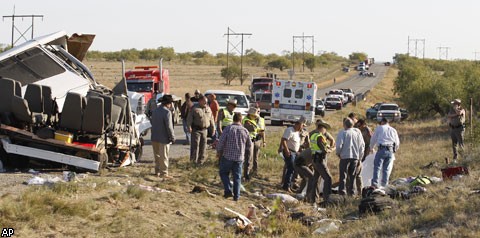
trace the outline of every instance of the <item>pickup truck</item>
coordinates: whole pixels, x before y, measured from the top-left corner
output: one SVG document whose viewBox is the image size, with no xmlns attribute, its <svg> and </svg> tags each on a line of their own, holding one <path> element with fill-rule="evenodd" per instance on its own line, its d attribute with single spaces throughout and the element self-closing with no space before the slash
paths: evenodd
<svg viewBox="0 0 480 238">
<path fill-rule="evenodd" d="M 256 94 L 258 95 L 256 105 L 257 103 L 257 107 L 260 108 L 260 116 L 264 117 L 265 116 L 270 116 L 272 104 L 272 93 L 264 93 L 262 94 Z"/>
<path fill-rule="evenodd" d="M 384 111 L 387 107 L 387 105 L 395 105 L 397 108 L 398 106 L 397 104 L 385 103 L 376 103 L 371 107 L 366 110 L 366 118 L 369 119 L 375 119 L 380 120 L 382 119 L 378 119 L 378 112 L 383 110 Z M 400 120 L 404 120 L 408 118 L 409 114 L 407 110 L 402 108 L 398 108 L 398 111 L 396 110 L 394 111 L 398 112 L 399 111 L 400 113 L 400 118 L 399 120 L 397 115 L 397 118 L 395 120 L 399 121 Z M 382 105 L 386 105 L 386 106 L 381 108 Z M 382 117 L 384 116 L 384 113 L 382 113 Z M 390 118 L 388 119 L 392 120 L 392 118 Z"/>
<path fill-rule="evenodd" d="M 397 122 L 401 120 L 401 114 L 399 106 L 396 104 L 384 103 L 386 104 L 382 104 L 379 106 L 376 118 L 377 121 L 381 121 L 384 118 L 389 119 L 387 120 L 392 121 Z"/>
<path fill-rule="evenodd" d="M 343 102 L 341 96 L 339 95 L 330 95 L 325 98 L 325 108 L 328 109 L 332 109 L 341 110 L 343 106 Z"/>
<path fill-rule="evenodd" d="M 330 90 L 327 94 L 326 92 L 326 96 L 334 95 L 340 97 L 342 101 L 342 104 L 345 105 L 349 102 L 349 98 L 348 97 L 345 93 L 344 91 L 337 89 L 334 89 Z"/>
<path fill-rule="evenodd" d="M 355 96 L 354 91 L 352 89 L 348 88 L 343 88 L 345 89 L 339 89 L 342 90 L 347 97 L 349 102 L 352 102 Z"/>
</svg>

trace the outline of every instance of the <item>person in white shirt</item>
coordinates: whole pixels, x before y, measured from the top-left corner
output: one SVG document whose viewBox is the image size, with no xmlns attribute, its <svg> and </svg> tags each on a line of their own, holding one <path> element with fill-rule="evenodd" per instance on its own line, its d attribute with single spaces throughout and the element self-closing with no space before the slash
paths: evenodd
<svg viewBox="0 0 480 238">
<path fill-rule="evenodd" d="M 300 137 L 300 133 L 305 125 L 306 118 L 302 116 L 294 125 L 293 127 L 289 127 L 285 130 L 280 142 L 280 144 L 278 152 L 282 152 L 285 160 L 285 164 L 287 168 L 284 178 L 283 189 L 290 192 L 290 188 L 294 172 L 294 162 L 297 155 L 300 149 L 301 138 Z"/>
<path fill-rule="evenodd" d="M 374 170 L 371 185 L 375 187 L 383 187 L 387 186 L 389 181 L 389 177 L 391 173 L 393 168 L 394 154 L 399 148 L 400 142 L 396 129 L 390 126 L 387 119 L 383 118 L 380 122 L 380 125 L 376 127 L 373 135 L 370 142 L 370 153 L 373 153 L 373 149 L 378 145 L 378 150 L 375 156 L 374 163 Z M 382 178 L 379 184 L 379 180 L 380 173 L 382 173 Z"/>
</svg>

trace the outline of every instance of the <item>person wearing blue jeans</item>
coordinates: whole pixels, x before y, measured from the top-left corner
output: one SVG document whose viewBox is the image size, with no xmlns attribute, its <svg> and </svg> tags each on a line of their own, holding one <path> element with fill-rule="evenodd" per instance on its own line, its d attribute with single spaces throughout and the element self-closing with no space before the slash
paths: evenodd
<svg viewBox="0 0 480 238">
<path fill-rule="evenodd" d="M 374 163 L 374 170 L 371 185 L 377 187 L 383 187 L 387 186 L 389 181 L 389 177 L 393 168 L 394 154 L 399 148 L 400 142 L 397 130 L 390 126 L 387 119 L 383 118 L 380 122 L 380 124 L 375 130 L 370 142 L 370 153 L 373 153 L 373 149 L 378 145 L 378 150 L 375 156 Z M 379 180 L 380 174 L 382 174 L 382 178 L 380 184 L 378 180 Z"/>
<path fill-rule="evenodd" d="M 293 127 L 289 127 L 285 130 L 280 142 L 280 145 L 278 151 L 279 153 L 283 153 L 284 160 L 286 168 L 285 176 L 283 180 L 284 182 L 282 188 L 286 191 L 291 192 L 290 186 L 291 186 L 294 170 L 294 164 L 296 156 L 300 149 L 301 138 L 300 137 L 300 133 L 305 125 L 306 118 L 302 116 L 294 125 Z"/>
<path fill-rule="evenodd" d="M 187 121 L 186 119 L 182 119 L 182 123 L 184 132 L 186 136 L 186 140 L 185 144 L 190 144 L 191 140 L 191 134 L 189 130 L 188 123 L 187 125 Z"/>
<path fill-rule="evenodd" d="M 375 156 L 374 163 L 374 172 L 372 180 L 372 186 L 374 186 L 378 187 L 378 185 L 382 186 L 383 187 L 387 185 L 389 180 L 389 177 L 393 168 L 393 151 L 391 151 L 391 148 L 381 146 L 378 150 Z M 381 173 L 381 178 L 380 184 L 378 181 Z"/>
<path fill-rule="evenodd" d="M 217 157 L 220 159 L 219 164 L 219 174 L 224 187 L 224 197 L 226 198 L 233 197 L 234 201 L 238 201 L 240 193 L 242 170 L 243 163 L 246 155 L 249 155 L 252 147 L 252 142 L 250 138 L 248 130 L 241 125 L 242 117 L 241 113 L 235 113 L 233 117 L 233 123 L 230 125 L 224 128 L 222 135 L 220 137 L 216 147 L 217 153 Z M 230 173 L 233 173 L 233 192 L 230 180 Z"/>
<path fill-rule="evenodd" d="M 233 161 L 222 157 L 220 160 L 219 172 L 221 180 L 224 186 L 224 197 L 227 198 L 233 196 L 234 200 L 238 200 L 240 193 L 240 189 L 242 173 L 243 161 Z M 232 186 L 230 182 L 230 172 L 232 172 L 233 178 L 233 191 Z"/>
</svg>

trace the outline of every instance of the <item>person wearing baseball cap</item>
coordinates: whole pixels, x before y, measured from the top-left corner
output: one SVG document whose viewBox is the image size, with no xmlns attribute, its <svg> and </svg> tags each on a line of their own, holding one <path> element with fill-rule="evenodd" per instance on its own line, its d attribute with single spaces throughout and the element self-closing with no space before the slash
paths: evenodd
<svg viewBox="0 0 480 238">
<path fill-rule="evenodd" d="M 450 134 L 452 141 L 453 159 L 454 164 L 457 162 L 458 155 L 459 151 L 462 155 L 463 154 L 464 146 L 464 142 L 465 120 L 465 116 L 466 114 L 465 109 L 462 108 L 460 99 L 455 99 L 451 102 L 452 106 L 449 112 L 447 117 L 450 130 Z M 460 151 L 456 148 L 460 146 Z"/>
</svg>

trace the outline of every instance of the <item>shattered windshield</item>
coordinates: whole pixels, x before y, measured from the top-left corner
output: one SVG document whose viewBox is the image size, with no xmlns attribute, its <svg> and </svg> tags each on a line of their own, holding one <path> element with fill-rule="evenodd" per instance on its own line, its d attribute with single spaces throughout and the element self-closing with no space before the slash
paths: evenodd
<svg viewBox="0 0 480 238">
<path fill-rule="evenodd" d="M 65 72 L 65 69 L 47 55 L 41 49 L 37 48 L 33 48 L 28 50 L 6 59 L 0 62 L 0 76 L 13 79 L 18 81 L 22 83 L 22 85 L 30 84 Z"/>
<path fill-rule="evenodd" d="M 130 82 L 127 81 L 127 85 L 128 91 L 139 92 L 152 92 L 153 90 L 153 83 L 149 82 L 146 83 Z"/>
</svg>

